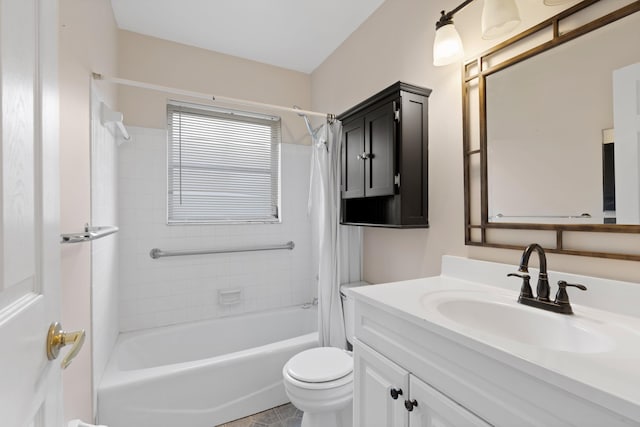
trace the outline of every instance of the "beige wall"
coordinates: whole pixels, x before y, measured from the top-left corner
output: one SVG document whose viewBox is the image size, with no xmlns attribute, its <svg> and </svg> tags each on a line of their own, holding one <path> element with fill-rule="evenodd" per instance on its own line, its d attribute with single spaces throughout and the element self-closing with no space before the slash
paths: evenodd
<svg viewBox="0 0 640 427">
<path fill-rule="evenodd" d="M 518 251 L 471 247 L 464 246 L 461 87 L 459 66 L 433 67 L 432 62 L 432 47 L 435 23 L 442 9 L 451 10 L 450 1 L 388 0 L 319 67 L 312 74 L 312 107 L 317 110 L 342 111 L 398 80 L 431 88 L 429 127 L 429 204 L 430 228 L 422 230 L 394 230 L 367 228 L 364 234 L 364 275 L 366 280 L 375 283 L 439 274 L 441 255 L 450 254 L 516 264 L 521 256 Z M 640 282 L 640 270 L 638 262 L 619 261 L 549 254 L 550 269 Z M 482 41 L 479 36 L 479 26 L 482 2 L 474 2 L 457 15 L 455 21 L 463 39 L 468 57 L 500 41 Z M 543 2 L 518 1 L 524 22 L 519 29 L 527 28 L 539 20 L 558 12 L 558 8 L 538 6 Z"/>
<path fill-rule="evenodd" d="M 310 75 L 168 41 L 127 31 L 119 31 L 119 77 L 180 89 L 291 107 L 295 104 L 304 109 L 310 107 Z M 119 90 L 119 105 L 124 115 L 125 124 L 129 125 L 154 128 L 166 128 L 166 101 L 170 99 L 190 101 L 187 97 L 141 89 L 121 86 Z M 309 139 L 303 122 L 296 114 L 280 113 L 282 120 L 283 142 L 309 144 Z M 207 100 L 191 99 L 195 103 L 207 104 Z M 248 107 L 227 105 L 232 108 L 241 109 Z M 263 110 L 273 115 L 274 111 Z M 220 102 L 211 105 L 225 105 Z"/>
<path fill-rule="evenodd" d="M 366 228 L 364 235 L 364 274 L 366 280 L 376 283 L 439 274 L 441 254 L 464 255 L 462 179 L 461 120 L 461 100 L 458 69 L 454 66 L 435 70 L 431 64 L 431 45 L 433 38 L 433 26 L 441 9 L 449 6 L 448 2 L 428 2 L 420 0 L 388 0 L 312 74 L 312 92 L 313 108 L 341 112 L 387 86 L 399 80 L 433 89 L 429 105 L 429 157 L 429 216 L 431 228 L 427 229 L 398 230 Z"/>
<path fill-rule="evenodd" d="M 116 71 L 117 31 L 109 0 L 60 0 L 60 36 L 59 66 L 60 88 L 60 160 L 61 182 L 61 229 L 63 233 L 80 231 L 90 220 L 90 102 L 91 72 L 112 73 Z M 91 249 L 88 243 L 61 246 L 62 322 L 66 330 L 85 329 L 88 333 L 84 348 L 74 362 L 63 374 L 64 387 L 65 419 L 81 418 L 87 421 L 92 420 L 91 327 Z M 98 86 L 106 102 L 115 105 L 116 95 L 114 89 L 106 85 Z"/>
</svg>

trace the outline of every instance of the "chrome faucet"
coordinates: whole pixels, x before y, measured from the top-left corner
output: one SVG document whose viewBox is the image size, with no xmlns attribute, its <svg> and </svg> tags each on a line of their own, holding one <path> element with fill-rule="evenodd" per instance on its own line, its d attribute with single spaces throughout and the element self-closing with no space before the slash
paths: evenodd
<svg viewBox="0 0 640 427">
<path fill-rule="evenodd" d="M 566 291 L 566 287 L 575 287 L 582 290 L 587 290 L 586 286 L 579 284 L 572 284 L 562 281 L 558 281 L 558 290 L 554 301 L 549 300 L 550 288 L 548 279 L 546 255 L 543 248 L 538 243 L 534 243 L 527 246 L 522 255 L 518 272 L 524 274 L 511 273 L 506 276 L 513 276 L 522 278 L 523 282 L 518 300 L 519 303 L 558 313 L 567 314 L 574 314 Z M 536 290 L 537 294 L 534 299 L 530 284 L 530 278 L 528 268 L 529 259 L 534 249 L 537 253 L 539 258 L 539 275 Z"/>
</svg>

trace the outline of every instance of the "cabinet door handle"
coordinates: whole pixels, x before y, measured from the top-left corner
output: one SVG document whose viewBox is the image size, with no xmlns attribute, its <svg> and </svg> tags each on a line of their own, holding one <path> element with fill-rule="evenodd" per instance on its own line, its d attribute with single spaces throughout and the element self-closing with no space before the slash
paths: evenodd
<svg viewBox="0 0 640 427">
<path fill-rule="evenodd" d="M 360 160 L 365 160 L 371 157 L 369 153 L 364 152 L 358 155 L 357 154 L 357 159 Z"/>
<path fill-rule="evenodd" d="M 399 396 L 403 395 L 403 393 L 402 389 L 399 389 L 391 388 L 390 393 L 391 397 L 393 400 L 397 400 Z"/>
<path fill-rule="evenodd" d="M 416 400 L 414 399 L 412 400 L 405 400 L 404 404 L 407 411 L 412 412 L 414 408 L 418 406 L 418 404 Z"/>
</svg>

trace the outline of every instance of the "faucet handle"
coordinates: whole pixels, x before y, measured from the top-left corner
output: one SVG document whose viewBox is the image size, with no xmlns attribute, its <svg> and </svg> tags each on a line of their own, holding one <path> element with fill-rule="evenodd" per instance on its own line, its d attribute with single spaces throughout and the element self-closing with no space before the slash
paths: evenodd
<svg viewBox="0 0 640 427">
<path fill-rule="evenodd" d="M 554 303 L 560 305 L 569 305 L 569 298 L 565 288 L 569 287 L 575 287 L 581 290 L 586 291 L 587 287 L 581 284 L 572 284 L 562 280 L 558 282 L 558 290 L 555 299 Z"/>
<path fill-rule="evenodd" d="M 532 290 L 530 284 L 530 275 L 528 274 L 509 273 L 506 277 L 518 277 L 523 279 L 522 285 L 521 287 L 519 299 L 524 298 L 522 297 L 529 298 L 533 298 Z"/>
</svg>

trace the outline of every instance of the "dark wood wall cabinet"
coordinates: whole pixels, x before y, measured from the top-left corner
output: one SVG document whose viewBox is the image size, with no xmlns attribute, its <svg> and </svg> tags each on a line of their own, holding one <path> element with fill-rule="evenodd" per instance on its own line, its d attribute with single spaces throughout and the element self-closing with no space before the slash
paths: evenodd
<svg viewBox="0 0 640 427">
<path fill-rule="evenodd" d="M 341 192 L 342 202 L 342 224 L 402 228 L 428 227 L 428 98 L 432 90 L 400 82 L 398 82 L 338 116 L 343 123 Z"/>
</svg>

